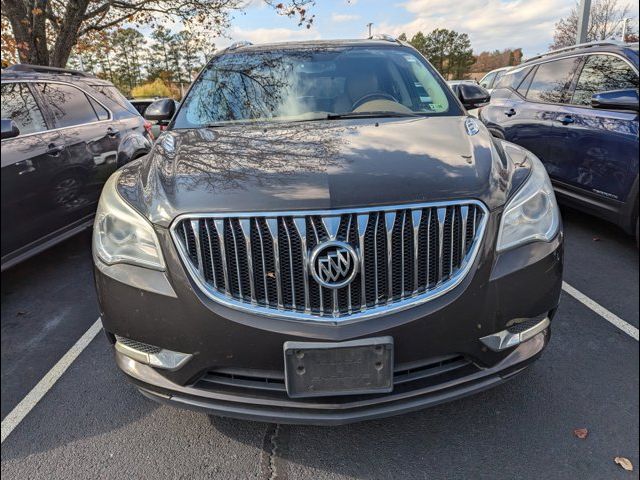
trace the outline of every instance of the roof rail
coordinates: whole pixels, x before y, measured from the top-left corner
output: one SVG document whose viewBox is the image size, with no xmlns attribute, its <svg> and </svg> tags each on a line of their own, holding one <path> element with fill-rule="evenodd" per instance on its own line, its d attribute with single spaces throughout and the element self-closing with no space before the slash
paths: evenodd
<svg viewBox="0 0 640 480">
<path fill-rule="evenodd" d="M 234 50 L 245 46 L 249 46 L 253 45 L 252 42 L 246 41 L 238 41 L 233 43 L 224 50 Z"/>
<path fill-rule="evenodd" d="M 387 41 L 395 43 L 400 43 L 396 38 L 391 35 L 383 33 L 381 34 L 375 34 L 368 37 L 369 40 L 380 40 Z"/>
<path fill-rule="evenodd" d="M 582 43 L 561 48 L 555 50 L 551 50 L 541 54 L 536 55 L 524 61 L 527 62 L 541 58 L 547 56 L 578 49 L 583 48 L 587 48 L 591 47 L 611 45 L 618 46 L 622 46 L 627 45 L 627 43 L 613 39 L 606 40 L 600 40 Z"/>
<path fill-rule="evenodd" d="M 16 64 L 6 68 L 5 70 L 9 71 L 18 72 L 28 72 L 47 73 L 56 74 L 73 75 L 83 77 L 92 77 L 93 75 L 80 71 L 56 67 L 26 64 Z"/>
</svg>

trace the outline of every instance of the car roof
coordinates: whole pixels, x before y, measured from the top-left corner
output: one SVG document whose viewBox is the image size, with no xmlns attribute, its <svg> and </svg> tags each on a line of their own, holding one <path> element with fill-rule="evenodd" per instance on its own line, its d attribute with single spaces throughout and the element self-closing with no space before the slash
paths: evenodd
<svg viewBox="0 0 640 480">
<path fill-rule="evenodd" d="M 78 82 L 90 85 L 95 85 L 114 86 L 111 82 L 97 77 L 88 73 L 74 70 L 23 64 L 17 64 L 1 70 L 1 78 L 3 81 L 8 80 L 30 80 L 59 81 L 71 83 Z"/>
<path fill-rule="evenodd" d="M 219 52 L 221 54 L 235 52 L 263 51 L 267 50 L 306 49 L 329 48 L 354 47 L 363 47 L 394 46 L 399 47 L 408 45 L 404 42 L 389 37 L 385 39 L 380 38 L 364 39 L 345 39 L 323 40 L 301 41 L 279 42 L 260 44 L 251 44 L 247 42 L 239 42 Z"/>
<path fill-rule="evenodd" d="M 544 62 L 550 60 L 562 58 L 573 55 L 593 52 L 597 53 L 601 52 L 608 53 L 622 53 L 626 50 L 633 50 L 637 55 L 638 47 L 638 43 L 627 43 L 610 40 L 606 41 L 599 41 L 586 43 L 567 47 L 555 51 L 551 51 L 529 58 L 519 66 L 529 65 Z"/>
</svg>

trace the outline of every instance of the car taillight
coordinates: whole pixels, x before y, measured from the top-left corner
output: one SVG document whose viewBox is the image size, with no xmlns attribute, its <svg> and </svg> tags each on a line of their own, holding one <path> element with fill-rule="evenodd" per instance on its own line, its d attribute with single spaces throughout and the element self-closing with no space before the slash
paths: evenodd
<svg viewBox="0 0 640 480">
<path fill-rule="evenodd" d="M 144 123 L 144 128 L 151 140 L 154 140 L 154 136 L 152 132 L 152 125 L 150 122 L 146 121 Z"/>
</svg>

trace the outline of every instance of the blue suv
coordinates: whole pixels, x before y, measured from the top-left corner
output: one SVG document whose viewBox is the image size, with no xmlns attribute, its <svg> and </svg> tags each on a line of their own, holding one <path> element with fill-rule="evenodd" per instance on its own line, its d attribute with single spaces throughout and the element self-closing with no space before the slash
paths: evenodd
<svg viewBox="0 0 640 480">
<path fill-rule="evenodd" d="M 494 88 L 490 104 L 480 110 L 479 116 L 494 136 L 519 144 L 536 154 L 546 166 L 559 199 L 570 205 L 615 223 L 638 238 L 638 179 L 639 161 L 638 134 L 639 130 L 638 103 L 638 44 L 626 44 L 619 42 L 607 41 L 577 45 L 535 57 L 507 72 Z"/>
</svg>

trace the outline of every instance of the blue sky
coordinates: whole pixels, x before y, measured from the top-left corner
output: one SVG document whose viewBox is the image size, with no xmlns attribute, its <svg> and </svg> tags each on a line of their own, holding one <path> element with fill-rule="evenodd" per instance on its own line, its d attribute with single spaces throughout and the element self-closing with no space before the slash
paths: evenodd
<svg viewBox="0 0 640 480">
<path fill-rule="evenodd" d="M 361 38 L 366 36 L 366 23 L 373 22 L 373 33 L 388 33 L 394 35 L 406 32 L 409 37 L 420 30 L 427 32 L 437 28 L 448 28 L 469 34 L 475 51 L 522 47 L 526 56 L 545 51 L 552 40 L 554 24 L 561 18 L 567 15 L 574 4 L 574 0 L 391 0 L 316 0 L 316 5 L 310 9 L 316 15 L 313 27 L 309 30 L 297 26 L 297 21 L 276 15 L 270 7 L 266 6 L 259 0 L 254 0 L 244 12 L 234 14 L 231 29 L 226 33 L 230 38 L 217 38 L 216 45 L 221 48 L 236 40 L 247 40 L 258 43 L 299 39 Z M 634 21 L 637 26 L 638 0 L 627 0 L 635 17 Z"/>
</svg>

